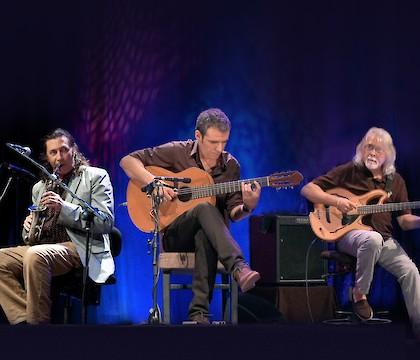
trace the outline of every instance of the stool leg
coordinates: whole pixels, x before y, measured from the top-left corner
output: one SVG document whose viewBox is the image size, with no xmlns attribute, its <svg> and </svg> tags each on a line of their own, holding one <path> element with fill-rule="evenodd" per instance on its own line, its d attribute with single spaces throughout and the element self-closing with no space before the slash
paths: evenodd
<svg viewBox="0 0 420 360">
<path fill-rule="evenodd" d="M 223 320 L 226 322 L 229 322 L 231 318 L 231 302 L 232 304 L 231 297 L 230 287 L 229 276 L 226 274 L 221 274 L 222 295 Z M 225 287 L 225 285 L 228 285 L 228 288 Z"/>
<path fill-rule="evenodd" d="M 169 324 L 170 324 L 170 272 L 165 272 L 164 270 L 163 275 L 163 317 L 164 323 Z"/>
<path fill-rule="evenodd" d="M 238 285 L 233 276 L 233 274 L 230 274 L 230 288 L 231 308 L 231 323 L 237 326 L 238 322 Z"/>
<path fill-rule="evenodd" d="M 71 301 L 71 296 L 67 294 L 64 295 L 63 315 L 63 322 L 64 324 L 68 324 L 69 322 L 69 316 L 71 309 L 71 305 L 72 299 Z"/>
</svg>

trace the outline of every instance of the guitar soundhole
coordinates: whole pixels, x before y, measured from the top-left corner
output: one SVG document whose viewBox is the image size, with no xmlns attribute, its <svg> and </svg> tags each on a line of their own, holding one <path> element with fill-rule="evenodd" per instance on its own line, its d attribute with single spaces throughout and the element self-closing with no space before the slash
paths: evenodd
<svg viewBox="0 0 420 360">
<path fill-rule="evenodd" d="M 190 200 L 191 200 L 192 196 L 192 192 L 190 188 L 188 187 L 183 187 L 179 189 L 178 195 L 178 199 L 182 202 L 186 202 Z"/>
</svg>

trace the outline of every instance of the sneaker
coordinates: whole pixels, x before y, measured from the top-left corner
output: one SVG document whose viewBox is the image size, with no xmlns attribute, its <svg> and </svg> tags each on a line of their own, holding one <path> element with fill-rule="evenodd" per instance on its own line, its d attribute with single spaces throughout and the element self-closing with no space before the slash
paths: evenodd
<svg viewBox="0 0 420 360">
<path fill-rule="evenodd" d="M 354 300 L 352 303 L 353 312 L 363 321 L 367 321 L 373 318 L 373 311 L 371 307 L 366 299 L 363 299 L 356 302 Z"/>
<path fill-rule="evenodd" d="M 260 275 L 258 272 L 251 270 L 251 268 L 245 263 L 243 263 L 235 268 L 233 272 L 233 275 L 235 280 L 238 284 L 242 292 L 246 292 L 250 290 L 254 287 L 255 287 L 255 283 L 260 279 Z"/>
<path fill-rule="evenodd" d="M 204 325 L 208 325 L 210 324 L 209 319 L 209 315 L 202 312 L 199 312 L 191 314 L 189 316 L 190 321 L 188 323 L 193 324 Z"/>
</svg>

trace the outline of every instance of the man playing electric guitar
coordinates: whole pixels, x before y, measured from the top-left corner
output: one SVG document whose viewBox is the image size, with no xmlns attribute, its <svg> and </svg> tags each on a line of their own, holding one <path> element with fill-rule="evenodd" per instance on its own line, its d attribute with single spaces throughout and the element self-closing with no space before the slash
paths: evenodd
<svg viewBox="0 0 420 360">
<path fill-rule="evenodd" d="M 339 238 L 337 244 L 338 249 L 357 258 L 355 281 L 353 292 L 353 308 L 356 314 L 363 320 L 368 320 L 373 317 L 373 312 L 367 300 L 367 296 L 371 283 L 376 262 L 395 276 L 398 280 L 402 289 L 407 309 L 416 337 L 420 339 L 420 277 L 418 269 L 403 249 L 392 236 L 392 212 L 379 212 L 363 218 L 364 224 L 369 226 L 371 230 L 357 228 L 346 233 Z M 369 130 L 358 145 L 353 161 L 337 167 L 333 169 L 326 174 L 315 179 L 303 187 L 301 194 L 315 204 L 321 204 L 333 211 L 338 209 L 343 214 L 352 213 L 359 205 L 350 199 L 339 196 L 331 189 L 338 188 L 346 190 L 358 197 L 377 189 L 385 190 L 389 195 L 388 203 L 408 202 L 407 190 L 404 180 L 395 170 L 395 164 L 396 153 L 391 136 L 386 130 L 374 127 Z M 409 209 L 396 212 L 398 225 L 404 230 L 420 228 L 420 217 L 413 215 Z"/>
<path fill-rule="evenodd" d="M 237 221 L 249 215 L 256 207 L 259 200 L 261 188 L 257 181 L 251 184 L 241 183 L 241 191 L 217 195 L 216 206 L 203 202 L 182 214 L 164 229 L 162 240 L 165 251 L 194 251 L 196 259 L 192 286 L 193 298 L 189 308 L 189 319 L 200 324 L 208 324 L 208 309 L 214 286 L 218 259 L 228 271 L 234 273 L 235 278 L 243 292 L 250 290 L 260 278 L 259 273 L 250 269 L 246 263 L 240 247 L 232 237 L 228 227 L 229 220 Z M 153 182 L 154 176 L 144 167 L 157 166 L 176 173 L 192 167 L 203 169 L 212 177 L 215 183 L 240 180 L 240 167 L 238 161 L 224 149 L 229 137 L 231 125 L 226 115 L 220 109 L 208 109 L 200 114 L 197 119 L 195 133 L 195 141 L 176 141 L 152 148 L 148 148 L 131 153 L 122 159 L 120 165 L 131 179 L 146 185 Z M 177 198 L 177 193 L 169 187 L 163 187 L 163 201 L 170 202 Z"/>
</svg>

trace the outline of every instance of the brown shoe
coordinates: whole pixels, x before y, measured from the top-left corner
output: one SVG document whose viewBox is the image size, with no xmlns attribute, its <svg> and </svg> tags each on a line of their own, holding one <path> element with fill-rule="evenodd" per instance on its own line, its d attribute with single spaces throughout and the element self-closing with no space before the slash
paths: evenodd
<svg viewBox="0 0 420 360">
<path fill-rule="evenodd" d="M 366 299 L 363 299 L 356 302 L 353 301 L 352 304 L 353 312 L 363 321 L 367 321 L 373 318 L 373 311 L 371 307 Z"/>
<path fill-rule="evenodd" d="M 202 325 L 208 325 L 210 324 L 209 319 L 209 315 L 202 312 L 199 312 L 189 315 L 190 322 L 197 323 L 195 324 Z"/>
<path fill-rule="evenodd" d="M 258 272 L 251 270 L 251 269 L 247 264 L 243 263 L 235 268 L 233 272 L 235 281 L 237 282 L 242 292 L 246 292 L 255 287 L 255 283 L 260 279 L 260 275 Z"/>
</svg>

